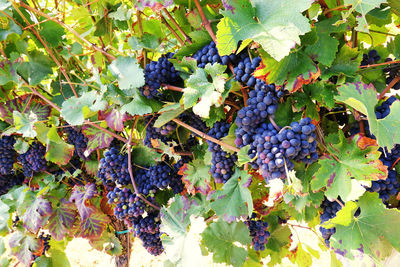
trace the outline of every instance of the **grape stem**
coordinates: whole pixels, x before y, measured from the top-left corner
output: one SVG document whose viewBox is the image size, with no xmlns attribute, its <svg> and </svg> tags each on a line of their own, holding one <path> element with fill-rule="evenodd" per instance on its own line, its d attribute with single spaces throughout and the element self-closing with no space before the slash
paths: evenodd
<svg viewBox="0 0 400 267">
<path fill-rule="evenodd" d="M 213 31 L 210 23 L 207 19 L 201 6 L 198 0 L 194 0 L 196 6 L 202 19 L 202 24 L 205 28 L 211 37 L 214 42 L 217 43 L 217 39 Z"/>
<path fill-rule="evenodd" d="M 165 7 L 161 10 L 164 11 L 167 16 L 174 26 L 175 26 L 185 39 L 186 42 L 190 44 L 192 44 L 191 38 L 187 35 L 172 16 Z"/>
<path fill-rule="evenodd" d="M 163 84 L 161 85 L 164 90 L 168 90 L 180 92 L 183 92 L 184 88 L 179 87 L 167 84 Z"/>
<path fill-rule="evenodd" d="M 175 30 L 171 27 L 164 17 L 161 12 L 159 12 L 159 16 L 161 19 L 161 20 L 170 31 L 176 38 L 180 43 L 183 47 L 185 44 L 185 43 Z"/>
<path fill-rule="evenodd" d="M 387 86 L 380 94 L 378 97 L 379 100 L 383 98 L 388 91 L 400 80 L 400 75 L 396 77 L 387 85 Z"/>
<path fill-rule="evenodd" d="M 160 208 L 149 201 L 139 193 L 133 176 L 132 165 L 131 161 L 132 157 L 131 152 L 131 146 L 132 138 L 135 127 L 132 127 L 131 133 L 127 142 L 125 142 L 127 146 L 128 154 L 128 169 L 131 181 L 132 184 L 136 195 L 141 199 L 147 204 L 152 207 L 158 210 L 160 210 Z"/>
<path fill-rule="evenodd" d="M 396 64 L 400 63 L 400 60 L 396 60 L 398 61 L 391 61 L 375 64 L 367 65 L 359 66 L 359 68 L 363 69 L 372 67 L 376 67 L 385 65 Z"/>
<path fill-rule="evenodd" d="M 185 123 L 176 118 L 172 120 L 174 121 L 174 122 L 191 131 L 192 132 L 196 133 L 198 135 L 202 138 L 208 140 L 226 148 L 231 150 L 235 152 L 239 152 L 240 150 L 237 148 L 223 142 L 204 133 Z"/>
<path fill-rule="evenodd" d="M 274 120 L 273 116 L 268 116 L 269 119 L 271 123 L 278 132 L 282 129 L 276 124 L 276 122 Z"/>
<path fill-rule="evenodd" d="M 333 11 L 341 11 L 350 9 L 353 6 L 351 5 L 340 5 L 342 6 L 338 6 L 330 9 L 326 9 L 323 13 L 323 15 L 327 15 L 329 13 Z"/>
</svg>

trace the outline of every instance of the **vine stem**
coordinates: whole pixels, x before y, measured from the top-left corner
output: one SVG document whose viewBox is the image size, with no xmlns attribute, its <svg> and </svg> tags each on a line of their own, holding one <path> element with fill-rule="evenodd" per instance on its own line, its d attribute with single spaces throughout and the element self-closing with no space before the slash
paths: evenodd
<svg viewBox="0 0 400 267">
<path fill-rule="evenodd" d="M 179 87 L 167 84 L 162 84 L 161 87 L 162 85 L 163 89 L 171 90 L 172 91 L 183 92 L 184 88 Z"/>
<path fill-rule="evenodd" d="M 196 133 L 198 135 L 202 138 L 208 140 L 226 148 L 231 150 L 235 152 L 239 152 L 240 150 L 237 148 L 223 142 L 204 133 L 181 121 L 180 120 L 175 118 L 175 119 L 172 120 L 179 125 L 183 126 L 184 127 L 192 132 Z"/>
<path fill-rule="evenodd" d="M 332 12 L 333 11 L 338 11 L 347 10 L 353 6 L 351 5 L 341 5 L 330 9 L 326 9 L 323 13 L 323 15 L 325 15 Z"/>
<path fill-rule="evenodd" d="M 33 34 L 37 37 L 40 42 L 41 42 L 45 49 L 56 64 L 68 82 L 71 89 L 76 97 L 78 97 L 78 96 L 73 85 L 72 86 L 71 81 L 65 70 L 58 60 L 54 55 L 50 48 L 47 45 L 45 41 L 41 38 L 40 34 L 36 31 L 35 27 L 33 27 L 29 30 L 31 30 Z M 12 4 L 14 8 L 19 14 L 28 26 L 30 26 L 30 24 L 29 22 L 21 12 L 17 6 L 13 3 Z M 22 1 L 21 4 L 23 4 Z"/>
<path fill-rule="evenodd" d="M 378 97 L 379 100 L 381 100 L 390 89 L 400 80 L 400 75 L 396 77 L 387 85 L 387 86 L 380 94 Z"/>
<path fill-rule="evenodd" d="M 131 161 L 132 157 L 131 152 L 131 146 L 132 138 L 135 127 L 132 127 L 131 133 L 129 137 L 129 140 L 125 143 L 127 144 L 128 156 L 128 169 L 131 181 L 136 195 L 145 202 L 145 203 L 158 210 L 160 210 L 160 208 L 149 201 L 139 193 L 133 176 L 132 165 Z M 136 125 L 137 120 L 136 118 L 134 125 L 135 123 Z"/>
<path fill-rule="evenodd" d="M 360 66 L 358 67 L 362 69 L 373 67 L 376 67 L 386 65 L 395 64 L 400 63 L 400 60 L 396 60 L 398 61 L 391 61 L 380 63 L 368 65 Z"/>
<path fill-rule="evenodd" d="M 271 115 L 269 116 L 268 117 L 271 123 L 277 131 L 280 131 L 281 129 L 276 123 L 274 120 L 274 119 Z"/>
<path fill-rule="evenodd" d="M 215 43 L 216 43 L 217 40 L 215 35 L 213 31 L 210 23 L 207 19 L 201 6 L 199 2 L 199 0 L 194 0 L 196 6 L 198 10 L 202 20 L 202 23 L 205 28 Z"/>
<path fill-rule="evenodd" d="M 25 8 L 32 12 L 36 13 L 55 22 L 61 26 L 65 28 L 73 34 L 79 39 L 85 43 L 90 47 L 103 54 L 108 58 L 112 60 L 116 60 L 116 57 L 108 53 L 94 44 L 84 38 L 77 32 L 72 28 L 64 23 L 60 21 L 56 18 L 54 18 L 41 11 L 34 8 L 22 2 L 19 2 L 20 5 Z M 89 3 L 90 4 L 94 2 Z"/>
<path fill-rule="evenodd" d="M 190 44 L 192 44 L 191 38 L 187 35 L 172 16 L 165 7 L 161 10 L 164 11 L 167 16 L 174 26 L 175 26 L 185 39 L 186 42 Z"/>
<path fill-rule="evenodd" d="M 163 13 L 159 12 L 159 16 L 161 19 L 161 20 L 170 31 L 176 38 L 180 43 L 183 47 L 185 45 L 185 41 L 183 41 L 181 37 L 178 34 L 171 26 L 166 20 L 162 14 Z"/>
</svg>

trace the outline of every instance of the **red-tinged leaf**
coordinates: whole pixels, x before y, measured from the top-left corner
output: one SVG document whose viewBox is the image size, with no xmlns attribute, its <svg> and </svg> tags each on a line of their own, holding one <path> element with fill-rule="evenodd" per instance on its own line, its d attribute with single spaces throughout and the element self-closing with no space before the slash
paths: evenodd
<svg viewBox="0 0 400 267">
<path fill-rule="evenodd" d="M 13 124 L 13 111 L 17 111 L 24 114 L 30 114 L 31 111 L 36 115 L 38 120 L 42 121 L 47 119 L 51 112 L 50 108 L 44 101 L 37 97 L 32 95 L 25 95 L 11 100 L 4 103 L 0 103 L 0 110 L 1 118 L 9 124 Z M 27 104 L 29 104 L 28 108 L 25 108 Z"/>
<path fill-rule="evenodd" d="M 38 241 L 35 237 L 28 234 L 29 233 L 24 233 L 20 231 L 16 231 L 11 234 L 9 241 L 9 245 L 11 249 L 11 253 L 22 263 L 29 267 L 33 259 L 33 252 L 38 251 L 36 250 L 40 249 L 40 245 Z"/>
<path fill-rule="evenodd" d="M 113 137 L 106 133 L 94 127 L 86 125 L 82 127 L 82 131 L 88 139 L 88 143 L 87 148 L 84 155 L 88 156 L 94 151 L 97 149 L 101 149 L 109 147 L 113 139 Z"/>
<path fill-rule="evenodd" d="M 59 143 L 58 143 L 50 141 L 49 142 L 47 146 L 47 151 L 45 155 L 46 160 L 54 163 L 58 165 L 65 165 L 69 162 L 72 157 L 74 153 L 74 146 L 66 143 L 65 142 Z"/>
<path fill-rule="evenodd" d="M 108 199 L 106 193 L 107 192 L 103 192 L 103 197 L 101 198 L 100 207 L 101 211 L 105 214 L 112 216 L 114 215 L 114 210 L 112 206 L 108 203 Z"/>
<path fill-rule="evenodd" d="M 72 192 L 71 196 L 69 200 L 75 203 L 81 218 L 84 220 L 88 217 L 92 216 L 92 213 L 95 212 L 95 207 L 88 201 L 92 198 L 97 194 L 96 185 L 92 183 L 89 183 L 84 186 L 75 185 Z"/>
<path fill-rule="evenodd" d="M 84 167 L 86 171 L 89 175 L 95 176 L 97 175 L 98 167 L 99 163 L 98 160 L 89 160 L 84 162 Z"/>
<path fill-rule="evenodd" d="M 77 212 L 76 208 L 74 204 L 66 200 L 62 200 L 60 205 L 53 213 L 49 219 L 49 223 L 48 228 L 51 234 L 54 239 L 60 241 L 65 237 L 66 233 L 70 232 L 70 231 L 73 226 L 76 219 Z"/>
<path fill-rule="evenodd" d="M 91 215 L 86 218 L 81 220 L 80 228 L 80 232 L 79 234 L 81 237 L 91 239 L 100 237 L 105 228 L 107 223 L 109 223 L 109 217 L 106 215 L 100 212 L 96 209 L 95 208 Z"/>
<path fill-rule="evenodd" d="M 40 228 L 42 226 L 46 223 L 48 218 L 51 214 L 52 212 L 52 208 L 51 203 L 47 200 L 40 197 L 38 197 L 28 206 L 25 212 L 21 218 L 23 222 L 23 224 L 25 228 L 33 233 L 36 233 Z"/>
<path fill-rule="evenodd" d="M 363 150 L 371 146 L 377 146 L 377 143 L 375 139 L 373 139 L 363 136 L 360 135 L 357 141 L 357 145 L 359 148 Z"/>
<path fill-rule="evenodd" d="M 197 159 L 190 163 L 183 165 L 183 174 L 182 181 L 184 182 L 186 190 L 190 193 L 194 195 L 194 194 L 199 193 L 206 195 L 210 192 L 211 188 L 210 181 L 211 183 L 211 178 L 209 172 L 209 166 L 204 164 L 204 160 Z"/>
<path fill-rule="evenodd" d="M 116 109 L 112 109 L 112 110 L 107 113 L 106 113 L 105 117 L 108 127 L 116 131 L 123 131 L 124 128 L 123 123 L 126 119 L 127 118 L 127 114 L 126 113 L 122 114 L 121 113 L 120 111 Z"/>
</svg>

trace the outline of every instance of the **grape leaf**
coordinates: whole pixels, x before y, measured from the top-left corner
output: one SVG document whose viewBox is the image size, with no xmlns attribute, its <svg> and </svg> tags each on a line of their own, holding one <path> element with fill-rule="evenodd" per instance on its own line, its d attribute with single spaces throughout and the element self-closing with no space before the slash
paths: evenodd
<svg viewBox="0 0 400 267">
<path fill-rule="evenodd" d="M 347 19 L 354 10 L 360 13 L 361 15 L 362 16 L 357 16 L 356 19 L 358 23 L 357 27 L 355 28 L 357 31 L 364 32 L 369 32 L 368 27 L 368 25 L 366 17 L 365 17 L 367 13 L 375 8 L 378 8 L 382 3 L 386 3 L 386 0 L 344 0 L 344 4 L 347 5 L 351 5 L 351 7 L 348 11 L 344 13 L 343 18 L 343 19 Z"/>
<path fill-rule="evenodd" d="M 61 139 L 57 132 L 57 129 L 53 126 L 47 133 L 48 140 L 47 145 L 47 151 L 45 155 L 46 160 L 55 163 L 59 165 L 66 165 L 72 157 L 74 153 L 74 146 L 69 144 L 68 144 Z"/>
<path fill-rule="evenodd" d="M 399 2 L 396 0 L 387 0 L 387 1 L 393 12 L 399 16 L 400 16 L 400 2 Z"/>
<path fill-rule="evenodd" d="M 293 92 L 299 89 L 305 84 L 312 82 L 320 76 L 320 70 L 317 65 L 313 62 L 311 58 L 302 51 L 293 52 L 279 61 L 276 60 L 265 53 L 261 54 L 263 60 L 261 66 L 256 70 L 255 75 L 256 77 L 264 80 L 268 83 L 275 83 L 282 86 L 287 81 L 285 88 Z"/>
<path fill-rule="evenodd" d="M 41 28 L 39 31 L 40 36 L 43 38 L 50 47 L 54 47 L 58 46 L 59 43 L 62 42 L 63 35 L 65 34 L 64 28 L 60 25 L 57 23 L 53 21 L 47 21 L 45 22 L 40 24 Z"/>
<path fill-rule="evenodd" d="M 99 163 L 100 162 L 96 159 L 97 160 L 86 160 L 84 163 L 84 167 L 86 171 L 89 175 L 96 176 L 97 174 Z"/>
<path fill-rule="evenodd" d="M 92 126 L 88 125 L 84 125 L 82 128 L 82 131 L 88 139 L 87 148 L 85 152 L 84 153 L 87 158 L 94 150 L 101 149 L 109 147 L 114 137 L 103 131 Z"/>
<path fill-rule="evenodd" d="M 360 82 L 355 83 L 348 83 L 343 85 L 338 88 L 339 94 L 335 99 L 348 105 L 367 116 L 369 125 L 370 131 L 376 138 L 378 145 L 382 147 L 386 147 L 389 149 L 400 143 L 400 119 L 398 115 L 400 111 L 400 101 L 395 101 L 391 106 L 391 112 L 386 118 L 377 120 L 375 113 L 375 107 L 378 102 L 376 95 L 378 95 L 373 85 L 367 85 Z"/>
<path fill-rule="evenodd" d="M 121 113 L 125 113 L 126 112 L 133 116 L 138 115 L 143 115 L 152 112 L 152 108 L 148 100 L 139 94 L 138 94 L 137 90 L 135 90 L 133 96 L 133 100 L 130 102 L 126 104 L 121 107 Z"/>
<path fill-rule="evenodd" d="M 119 57 L 109 65 L 110 72 L 118 79 L 119 88 L 125 90 L 135 88 L 139 88 L 145 84 L 144 73 L 143 69 L 139 66 L 136 59 L 128 57 Z"/>
<path fill-rule="evenodd" d="M 396 58 L 400 58 L 400 37 L 398 34 L 392 41 L 387 44 L 388 49 L 390 53 L 394 55 Z"/>
<path fill-rule="evenodd" d="M 206 195 L 211 191 L 211 184 L 210 186 L 211 178 L 209 172 L 210 166 L 205 164 L 203 159 L 195 159 L 190 163 L 186 163 L 186 167 L 184 168 L 182 180 L 184 183 L 188 193 L 193 194 L 200 193 Z"/>
<path fill-rule="evenodd" d="M 89 242 L 92 246 L 93 247 L 100 251 L 104 251 L 108 254 L 113 256 L 117 256 L 122 254 L 123 250 L 123 248 L 121 244 L 121 241 L 117 238 L 115 234 L 107 231 L 104 231 L 100 237 L 98 238 L 93 238 L 89 240 Z"/>
<path fill-rule="evenodd" d="M 158 128 L 164 125 L 173 119 L 177 117 L 182 113 L 184 112 L 184 110 L 183 106 L 179 103 L 174 103 L 176 104 L 168 104 L 159 111 L 161 114 L 157 119 L 154 124 L 155 125 L 153 126 Z"/>
<path fill-rule="evenodd" d="M 154 166 L 157 162 L 161 160 L 161 154 L 157 152 L 153 149 L 149 148 L 146 146 L 141 145 L 133 148 L 131 154 L 132 152 L 132 162 L 140 166 Z"/>
<path fill-rule="evenodd" d="M 93 213 L 92 211 L 90 215 L 84 218 L 82 217 L 79 234 L 81 237 L 91 239 L 100 237 L 105 228 L 107 224 L 110 220 L 108 216 L 103 213 L 102 213 L 96 209 L 93 209 Z"/>
<path fill-rule="evenodd" d="M 227 94 L 226 92 L 225 83 L 228 77 L 224 72 L 227 67 L 216 63 L 212 65 L 209 62 L 204 69 L 198 67 L 195 71 L 186 81 L 186 87 L 183 91 L 183 98 L 184 108 L 187 109 L 193 106 L 193 112 L 203 118 L 208 118 L 210 114 L 210 110 L 211 106 L 219 107 L 223 102 Z M 211 75 L 212 82 L 209 82 L 208 75 Z"/>
<path fill-rule="evenodd" d="M 41 198 L 43 197 L 38 197 L 31 202 L 27 208 L 25 212 L 21 218 L 23 222 L 23 224 L 25 228 L 33 233 L 36 233 L 40 228 L 47 220 L 51 214 L 52 212 L 52 208 L 51 204 L 48 200 Z"/>
<path fill-rule="evenodd" d="M 328 198 L 335 199 L 339 196 L 345 201 L 357 199 L 357 196 L 365 190 L 358 181 L 369 181 L 387 178 L 387 169 L 379 159 L 380 153 L 377 146 L 370 146 L 362 150 L 358 146 L 358 135 L 348 142 L 344 136 L 343 131 L 338 134 L 331 134 L 326 139 L 327 149 L 330 155 L 326 155 L 318 161 L 320 167 L 313 177 L 311 184 L 312 190 L 316 191 L 326 186 L 325 194 Z"/>
<path fill-rule="evenodd" d="M 18 260 L 27 266 L 29 266 L 33 259 L 33 252 L 36 252 L 40 247 L 40 245 L 38 241 L 35 237 L 17 230 L 10 235 L 9 244 L 12 254 L 16 256 Z"/>
<path fill-rule="evenodd" d="M 124 128 L 123 123 L 127 118 L 126 114 L 122 113 L 117 109 L 113 108 L 105 114 L 105 119 L 107 123 L 107 126 L 116 131 L 123 131 Z"/>
<path fill-rule="evenodd" d="M 97 194 L 96 185 L 92 183 L 89 183 L 84 186 L 75 185 L 72 191 L 69 201 L 73 202 L 77 208 L 80 216 L 84 221 L 88 216 L 89 218 L 96 209 L 95 208 L 89 201 L 91 199 Z"/>
<path fill-rule="evenodd" d="M 70 232 L 76 220 L 76 214 L 77 216 L 76 208 L 73 203 L 65 200 L 61 200 L 61 205 L 56 208 L 52 214 L 49 219 L 49 223 L 48 227 L 49 231 L 54 239 L 60 241 L 65 237 L 66 233 Z"/>
<path fill-rule="evenodd" d="M 204 243 L 211 252 L 213 252 L 213 257 L 214 261 L 220 263 L 224 262 L 230 264 L 234 266 L 242 266 L 247 256 L 247 251 L 243 248 L 236 245 L 235 243 L 238 242 L 243 245 L 247 245 L 252 241 L 249 235 L 249 231 L 246 226 L 243 222 L 238 222 L 228 223 L 221 220 L 216 221 L 218 222 L 213 222 L 206 228 L 202 234 L 202 238 Z"/>
<path fill-rule="evenodd" d="M 290 51 L 296 44 L 300 44 L 300 40 L 299 36 L 304 34 L 310 30 L 310 25 L 307 18 L 300 14 L 311 6 L 311 2 L 306 0 L 300 0 L 295 2 L 288 0 L 270 0 L 266 6 L 264 0 L 251 0 L 251 4 L 245 0 L 232 0 L 228 3 L 234 8 L 234 11 L 229 10 L 221 11 L 224 16 L 218 24 L 217 39 L 217 46 L 218 50 L 221 55 L 228 55 L 236 51 L 238 41 L 251 39 L 259 43 L 275 60 L 279 61 L 283 58 L 288 55 Z"/>
<path fill-rule="evenodd" d="M 332 76 L 337 75 L 344 75 L 348 77 L 355 77 L 359 68 L 362 58 L 361 54 L 356 47 L 353 49 L 344 44 L 340 49 L 338 54 L 337 54 L 335 59 L 330 67 L 323 70 L 321 75 L 323 79 L 327 79 Z"/>
<path fill-rule="evenodd" d="M 266 245 L 266 249 L 260 253 L 263 258 L 269 255 L 272 261 L 268 262 L 268 266 L 275 266 L 280 263 L 281 263 L 282 259 L 286 257 L 289 253 L 289 249 L 291 240 L 291 232 L 288 226 L 279 225 L 277 228 L 271 231 L 271 235 Z"/>
<path fill-rule="evenodd" d="M 400 222 L 400 214 L 398 210 L 394 209 L 387 209 L 382 202 L 377 193 L 371 193 L 367 192 L 356 202 L 346 203 L 345 207 L 350 204 L 351 213 L 342 214 L 340 215 L 350 217 L 350 218 L 335 220 L 336 233 L 331 237 L 330 242 L 333 247 L 342 251 L 348 252 L 359 249 L 364 253 L 377 256 L 385 252 L 380 250 L 380 244 L 383 242 L 389 242 L 395 249 L 400 250 L 400 232 L 398 228 L 393 226 Z M 353 216 L 357 209 L 353 206 L 355 205 L 360 208 L 360 214 L 357 218 Z"/>
<path fill-rule="evenodd" d="M 38 50 L 33 50 L 27 54 L 28 58 L 29 58 L 29 62 L 24 62 L 20 64 L 17 68 L 17 72 L 31 85 L 37 85 L 49 75 L 53 73 L 52 68 L 54 66 L 53 62 L 48 57 Z"/>
<path fill-rule="evenodd" d="M 13 119 L 15 127 L 16 132 L 22 134 L 24 138 L 25 137 L 29 137 L 34 138 L 37 134 L 34 125 L 38 120 L 37 116 L 32 111 L 28 114 L 23 114 L 18 111 L 14 111 L 13 114 Z"/>
<path fill-rule="evenodd" d="M 1 199 L 0 201 L 0 234 L 7 233 L 9 229 L 8 222 L 10 215 L 10 209 Z"/>
<path fill-rule="evenodd" d="M 339 26 L 332 26 L 338 18 L 332 18 L 325 20 L 321 21 L 315 24 L 318 41 L 314 44 L 309 45 L 304 51 L 309 55 L 315 60 L 325 65 L 326 66 L 330 67 L 335 58 L 336 54 L 338 50 L 339 41 L 335 38 L 330 36 L 333 33 L 338 33 L 346 30 L 346 25 L 342 24 Z"/>
<path fill-rule="evenodd" d="M 228 221 L 232 221 L 241 216 L 246 217 L 251 215 L 253 211 L 253 201 L 249 189 L 247 188 L 249 180 L 252 177 L 245 171 L 240 171 L 236 168 L 235 172 L 230 179 L 226 182 L 222 188 L 222 191 L 217 191 L 212 195 L 213 203 L 211 203 L 211 208 L 215 211 L 218 216 L 222 216 Z"/>
</svg>

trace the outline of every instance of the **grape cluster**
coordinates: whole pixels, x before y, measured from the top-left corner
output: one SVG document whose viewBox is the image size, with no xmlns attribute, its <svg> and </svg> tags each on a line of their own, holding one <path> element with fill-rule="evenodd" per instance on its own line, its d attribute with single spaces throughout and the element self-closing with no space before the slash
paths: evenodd
<svg viewBox="0 0 400 267">
<path fill-rule="evenodd" d="M 33 260 L 36 260 L 38 257 L 43 256 L 45 255 L 46 251 L 48 251 L 50 249 L 50 245 L 49 241 L 51 240 L 51 236 L 50 234 L 46 234 L 43 232 L 41 232 L 38 238 L 41 244 L 40 248 L 41 250 L 36 253 L 33 254 Z M 33 263 L 30 265 L 33 266 Z"/>
<path fill-rule="evenodd" d="M 109 205 L 110 204 L 116 204 L 116 207 L 114 209 L 114 214 L 118 219 L 122 220 L 126 218 L 133 217 L 137 217 L 143 214 L 146 206 L 144 201 L 141 199 L 128 188 L 121 188 L 115 187 L 113 191 L 110 191 L 107 195 Z"/>
<path fill-rule="evenodd" d="M 104 157 L 100 161 L 100 166 L 98 172 L 98 176 L 106 187 L 113 186 L 115 183 L 121 185 L 127 185 L 131 183 L 128 167 L 128 155 L 123 155 L 119 153 L 119 149 L 115 147 L 111 147 L 109 151 L 105 152 Z"/>
<path fill-rule="evenodd" d="M 175 70 L 175 68 L 171 62 L 170 63 L 168 59 L 172 58 L 174 54 L 169 52 L 167 54 L 163 55 L 156 61 L 152 61 L 146 65 L 145 70 L 145 86 L 141 88 L 142 95 L 148 97 L 146 98 L 151 98 L 158 97 L 160 94 L 158 90 L 161 87 L 162 83 L 165 83 L 173 85 L 179 82 L 180 80 L 179 72 Z"/>
<path fill-rule="evenodd" d="M 252 244 L 254 248 L 255 251 L 261 251 L 265 250 L 265 246 L 267 243 L 270 236 L 270 232 L 266 230 L 269 226 L 267 222 L 261 220 L 256 218 L 256 214 L 254 212 L 251 217 L 246 220 L 245 223 L 247 226 L 250 232 L 250 236 L 252 237 Z"/>
<path fill-rule="evenodd" d="M 196 59 L 198 67 L 203 68 L 204 68 L 207 63 L 212 63 L 210 64 L 219 63 L 225 65 L 229 64 L 229 56 L 220 56 L 216 47 L 216 45 L 214 41 L 213 41 L 208 44 L 204 46 L 193 55 L 193 58 Z"/>
<path fill-rule="evenodd" d="M 80 131 L 77 130 L 72 127 L 66 127 L 65 130 L 68 135 L 68 137 L 67 141 L 75 147 L 74 153 L 80 157 L 81 159 L 86 160 L 88 159 L 85 155 L 84 153 L 86 150 L 88 142 L 88 138 Z"/>
<path fill-rule="evenodd" d="M 21 173 L 16 173 L 14 174 L 0 175 L 0 196 L 6 194 L 13 186 L 20 185 L 23 183 L 25 178 L 23 174 Z"/>
<path fill-rule="evenodd" d="M 174 131 L 177 127 L 175 123 L 171 121 L 165 124 L 161 127 L 160 128 L 154 127 L 154 124 L 157 119 L 158 116 L 151 117 L 149 116 L 145 118 L 146 134 L 145 136 L 144 143 L 147 146 L 152 147 L 151 139 L 158 140 L 162 141 L 160 142 L 166 143 L 171 140 L 167 135 L 168 135 L 173 131 Z"/>
<path fill-rule="evenodd" d="M 384 73 L 387 75 L 386 80 L 386 84 L 390 84 L 393 80 L 395 78 L 400 74 L 400 64 L 392 64 L 387 67 L 383 69 Z M 391 87 L 396 90 L 400 89 L 400 81 L 399 81 Z M 389 62 L 394 61 L 390 58 L 386 58 L 385 62 Z"/>
<path fill-rule="evenodd" d="M 260 124 L 266 120 L 268 116 L 274 115 L 278 107 L 278 98 L 282 97 L 282 91 L 277 92 L 274 84 L 268 85 L 261 80 L 257 79 L 256 82 L 255 89 L 249 92 L 249 97 L 247 101 L 247 106 L 238 111 L 237 116 L 235 122 L 238 127 L 235 131 L 236 138 L 235 143 L 237 146 L 242 147 L 252 143 L 253 141 L 253 137 L 258 128 Z"/>
<path fill-rule="evenodd" d="M 292 160 L 299 162 L 300 161 L 310 164 L 318 159 L 316 138 L 315 131 L 315 127 L 311 122 L 311 118 L 304 118 L 299 122 L 292 122 L 290 127 L 285 128 L 278 132 L 271 123 L 269 124 L 264 123 L 259 127 L 249 150 L 249 156 L 254 159 L 257 155 L 255 162 L 251 165 L 256 169 L 261 169 L 263 176 L 267 181 L 271 179 L 282 178 L 282 179 L 286 177 L 286 170 L 292 170 L 294 166 Z"/>
<path fill-rule="evenodd" d="M 221 146 L 217 144 L 207 140 L 209 147 L 209 149 L 212 153 L 212 159 L 211 161 L 212 165 L 210 169 L 212 175 L 217 183 L 226 183 L 230 179 L 234 172 L 233 168 L 237 159 L 237 154 L 231 154 L 223 150 L 222 150 Z M 208 135 L 217 139 L 220 139 L 224 137 L 228 134 L 230 126 L 229 123 L 221 122 L 216 122 L 213 127 L 208 133 Z"/>
<path fill-rule="evenodd" d="M 18 161 L 22 162 L 23 168 L 23 172 L 25 176 L 30 177 L 36 172 L 44 171 L 46 169 L 47 165 L 45 158 L 46 148 L 41 144 L 37 142 L 36 142 L 32 144 L 32 145 L 28 150 L 27 152 L 18 156 Z"/>
<path fill-rule="evenodd" d="M 11 174 L 13 171 L 13 166 L 15 159 L 16 155 L 16 151 L 14 149 L 15 140 L 14 137 L 10 136 L 3 136 L 0 140 L 0 175 L 4 175 Z"/>
<path fill-rule="evenodd" d="M 375 113 L 377 118 L 378 119 L 382 119 L 389 115 L 390 113 L 390 106 L 398 99 L 394 96 L 390 96 L 388 99 L 383 102 L 380 106 L 376 107 Z"/>
<path fill-rule="evenodd" d="M 194 128 L 198 130 L 203 132 L 207 131 L 207 127 L 204 121 L 197 115 L 192 112 L 183 112 L 179 117 L 180 120 L 186 123 L 191 125 Z"/>
<path fill-rule="evenodd" d="M 236 66 L 234 68 L 235 80 L 243 83 L 250 87 L 252 87 L 256 85 L 256 79 L 252 74 L 259 65 L 261 63 L 261 59 L 260 57 L 256 57 L 252 60 L 244 53 L 242 53 L 238 55 L 238 62 Z"/>
<path fill-rule="evenodd" d="M 343 207 L 337 202 L 335 201 L 332 202 L 325 198 L 321 205 L 322 210 L 323 208 L 323 212 L 320 216 L 321 223 L 322 223 L 331 219 L 335 217 L 337 212 Z M 319 229 L 322 235 L 322 236 L 325 240 L 326 245 L 329 247 L 330 245 L 329 238 L 336 232 L 336 228 L 332 228 L 328 229 L 321 227 Z"/>
<path fill-rule="evenodd" d="M 361 66 L 370 65 L 377 63 L 381 58 L 378 53 L 375 49 L 368 51 L 368 54 L 363 54 L 363 60 L 361 62 Z"/>
</svg>

